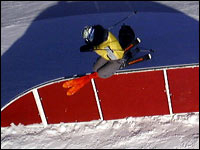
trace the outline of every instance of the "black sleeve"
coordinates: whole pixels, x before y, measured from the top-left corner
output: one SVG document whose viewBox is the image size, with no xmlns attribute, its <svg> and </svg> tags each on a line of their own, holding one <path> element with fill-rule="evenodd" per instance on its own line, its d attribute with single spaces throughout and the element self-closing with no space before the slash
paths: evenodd
<svg viewBox="0 0 200 150">
<path fill-rule="evenodd" d="M 97 46 L 102 43 L 106 40 L 107 40 L 108 35 L 108 31 L 107 30 L 102 27 L 104 26 L 98 25 L 94 25 L 93 28 L 95 29 L 94 34 L 94 38 L 92 44 L 92 45 Z"/>
<path fill-rule="evenodd" d="M 93 50 L 93 46 L 89 44 L 85 45 L 84 45 L 80 47 L 80 52 L 92 52 Z"/>
<path fill-rule="evenodd" d="M 119 32 L 118 39 L 119 37 L 119 42 L 123 49 L 124 49 L 130 45 L 135 39 L 135 35 L 134 31 L 130 26 L 126 25 L 122 25 L 120 30 Z"/>
</svg>

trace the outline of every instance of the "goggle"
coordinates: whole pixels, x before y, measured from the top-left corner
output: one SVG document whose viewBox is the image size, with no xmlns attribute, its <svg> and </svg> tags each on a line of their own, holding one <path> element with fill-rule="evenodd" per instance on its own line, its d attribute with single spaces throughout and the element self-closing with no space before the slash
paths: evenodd
<svg viewBox="0 0 200 150">
<path fill-rule="evenodd" d="M 94 29 L 91 27 L 85 27 L 82 34 L 83 38 L 88 42 L 92 42 L 94 38 Z"/>
</svg>

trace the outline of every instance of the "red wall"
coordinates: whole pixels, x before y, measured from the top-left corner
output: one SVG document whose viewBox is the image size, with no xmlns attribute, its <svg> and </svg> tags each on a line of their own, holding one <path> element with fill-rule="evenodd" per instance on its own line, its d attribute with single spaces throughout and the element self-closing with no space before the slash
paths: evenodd
<svg viewBox="0 0 200 150">
<path fill-rule="evenodd" d="M 163 70 L 156 71 L 148 71 L 128 73 L 126 74 L 115 75 L 107 79 L 95 79 L 96 88 L 98 92 L 98 96 L 100 100 L 100 104 L 104 120 L 117 119 L 128 117 L 150 116 L 155 115 L 162 115 L 169 114 L 169 106 L 165 86 Z M 41 101 L 48 124 L 64 122 L 78 122 L 96 120 L 100 119 L 100 115 L 98 109 L 93 88 L 91 83 L 88 84 L 73 96 L 66 96 L 66 89 L 61 88 L 64 81 L 61 82 L 57 82 L 37 89 L 38 90 Z M 169 85 L 169 89 L 171 96 L 171 100 L 173 113 L 198 112 L 199 110 L 199 67 L 189 68 L 185 68 L 167 69 L 167 76 Z M 37 123 L 41 123 L 41 119 L 32 92 L 30 92 L 25 95 L 17 99 L 1 111 L 1 127 L 9 126 L 12 123 L 17 124 L 21 123 L 25 125 Z"/>
<path fill-rule="evenodd" d="M 198 112 L 199 110 L 199 67 L 195 67 L 197 68 L 192 68 L 178 69 L 168 70 L 168 77 L 171 94 L 172 103 L 173 107 L 173 111 L 174 113 L 191 112 Z"/>
</svg>

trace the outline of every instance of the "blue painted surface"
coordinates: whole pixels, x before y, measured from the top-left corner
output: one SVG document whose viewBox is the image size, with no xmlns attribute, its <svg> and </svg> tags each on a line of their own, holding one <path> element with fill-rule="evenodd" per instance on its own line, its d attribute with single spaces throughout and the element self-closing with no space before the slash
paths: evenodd
<svg viewBox="0 0 200 150">
<path fill-rule="evenodd" d="M 152 2 L 115 2 L 114 6 L 111 2 L 83 2 L 69 3 L 61 2 L 56 5 L 52 6 L 45 10 L 32 22 L 24 35 L 20 38 L 5 52 L 1 58 L 1 107 L 7 103 L 18 94 L 34 86 L 46 81 L 65 76 L 72 76 L 75 74 L 82 74 L 92 72 L 92 66 L 98 56 L 94 53 L 80 53 L 79 50 L 80 46 L 84 43 L 80 35 L 82 28 L 86 25 L 100 24 L 106 27 L 108 27 L 130 14 L 130 12 L 134 9 L 138 11 L 137 15 L 130 18 L 123 23 L 125 23 L 132 26 L 136 34 L 142 41 L 141 46 L 156 49 L 156 51 L 153 55 L 152 60 L 130 66 L 128 69 L 133 68 L 142 68 L 181 64 L 199 63 L 199 22 L 186 15 L 174 9 Z M 118 26 L 111 31 L 117 36 L 120 26 Z"/>
</svg>

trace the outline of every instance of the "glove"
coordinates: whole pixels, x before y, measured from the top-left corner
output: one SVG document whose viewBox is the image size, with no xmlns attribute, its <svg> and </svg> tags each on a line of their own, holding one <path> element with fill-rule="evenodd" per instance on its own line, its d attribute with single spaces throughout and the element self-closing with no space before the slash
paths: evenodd
<svg viewBox="0 0 200 150">
<path fill-rule="evenodd" d="M 92 52 L 93 50 L 93 46 L 91 45 L 84 45 L 80 47 L 80 52 Z"/>
</svg>

